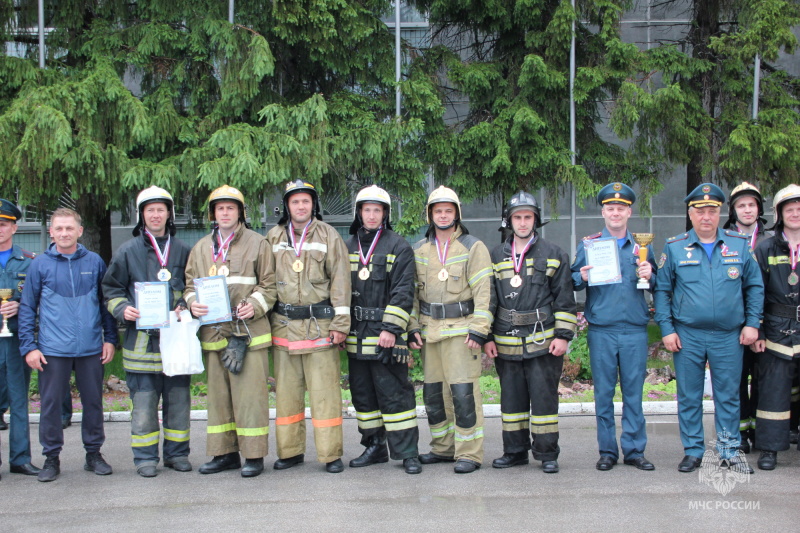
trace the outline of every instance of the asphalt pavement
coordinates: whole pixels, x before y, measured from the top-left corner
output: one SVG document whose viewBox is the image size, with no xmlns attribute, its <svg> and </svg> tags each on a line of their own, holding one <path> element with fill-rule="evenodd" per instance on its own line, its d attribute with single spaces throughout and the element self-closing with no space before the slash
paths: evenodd
<svg viewBox="0 0 800 533">
<path fill-rule="evenodd" d="M 683 454 L 675 415 L 649 415 L 647 456 L 657 467 L 648 473 L 620 463 L 609 472 L 598 472 L 594 416 L 570 415 L 560 417 L 561 473 L 544 475 L 538 462 L 503 470 L 491 468 L 491 460 L 502 455 L 501 424 L 497 416 L 485 419 L 485 458 L 483 468 L 473 474 L 455 475 L 450 464 L 425 465 L 421 475 L 406 475 L 398 461 L 331 474 L 316 462 L 310 420 L 305 464 L 285 471 L 274 471 L 274 436 L 264 475 L 244 480 L 236 470 L 205 476 L 195 470 L 205 459 L 205 421 L 192 422 L 194 472 L 180 473 L 159 467 L 159 477 L 147 479 L 137 476 L 130 451 L 130 425 L 126 422 L 106 422 L 106 443 L 102 452 L 115 471 L 110 477 L 85 472 L 79 425 L 65 429 L 66 444 L 61 456 L 61 475 L 55 482 L 43 483 L 8 471 L 7 432 L 3 432 L 0 492 L 0 531 L 106 532 L 160 530 L 187 531 L 271 531 L 290 532 L 343 531 L 391 532 L 414 531 L 543 531 L 552 532 L 704 531 L 796 532 L 800 523 L 800 450 L 781 451 L 777 470 L 739 477 L 715 465 L 687 475 L 675 469 Z M 344 419 L 345 463 L 362 452 L 355 419 Z M 427 419 L 420 419 L 421 453 L 430 450 Z M 43 464 L 37 440 L 38 425 L 31 424 L 36 466 Z M 704 417 L 707 441 L 713 438 L 713 414 Z M 754 465 L 758 452 L 746 456 Z"/>
</svg>

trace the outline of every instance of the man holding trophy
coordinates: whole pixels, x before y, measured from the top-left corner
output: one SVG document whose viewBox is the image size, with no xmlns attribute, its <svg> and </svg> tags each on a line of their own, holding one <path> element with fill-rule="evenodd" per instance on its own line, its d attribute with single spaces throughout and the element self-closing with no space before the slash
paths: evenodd
<svg viewBox="0 0 800 533">
<path fill-rule="evenodd" d="M 642 396 L 647 356 L 647 326 L 650 316 L 644 292 L 654 288 L 656 268 L 653 252 L 645 247 L 653 238 L 652 234 L 630 234 L 627 225 L 637 196 L 628 185 L 617 182 L 602 187 L 597 197 L 605 224 L 603 231 L 584 238 L 578 245 L 575 259 L 571 267 L 574 290 L 587 290 L 584 315 L 589 324 L 588 337 L 592 375 L 594 381 L 597 434 L 600 457 L 596 464 L 597 470 L 610 471 L 619 459 L 613 403 L 618 373 L 623 397 L 622 432 L 620 442 L 625 464 L 632 465 L 641 470 L 654 470 L 654 465 L 643 456 L 647 441 L 645 420 L 642 405 Z M 612 275 L 599 275 L 601 265 L 597 263 L 602 256 L 611 260 L 611 265 L 602 265 L 602 270 L 609 270 Z M 595 251 L 608 250 L 605 255 L 599 256 Z"/>
</svg>

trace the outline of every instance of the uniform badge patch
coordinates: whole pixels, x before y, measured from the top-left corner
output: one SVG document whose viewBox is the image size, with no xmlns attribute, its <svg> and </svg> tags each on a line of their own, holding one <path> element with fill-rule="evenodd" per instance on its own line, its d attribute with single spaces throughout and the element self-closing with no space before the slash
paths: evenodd
<svg viewBox="0 0 800 533">
<path fill-rule="evenodd" d="M 662 268 L 665 263 L 667 259 L 667 255 L 666 253 L 662 253 L 659 259 L 658 263 L 658 267 L 659 269 Z"/>
<path fill-rule="evenodd" d="M 18 284 L 17 289 L 19 293 L 22 293 L 24 285 L 24 281 L 19 281 Z"/>
<path fill-rule="evenodd" d="M 727 273 L 728 277 L 731 279 L 736 279 L 739 277 L 740 273 L 738 267 L 733 267 L 733 266 L 728 268 Z"/>
</svg>

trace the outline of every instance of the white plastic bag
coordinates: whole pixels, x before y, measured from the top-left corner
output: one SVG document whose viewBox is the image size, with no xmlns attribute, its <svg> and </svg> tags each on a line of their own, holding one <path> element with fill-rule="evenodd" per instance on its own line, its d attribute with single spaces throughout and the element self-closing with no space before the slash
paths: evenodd
<svg viewBox="0 0 800 533">
<path fill-rule="evenodd" d="M 202 354 L 201 345 L 197 335 L 200 324 L 199 320 L 193 318 L 187 309 L 180 312 L 180 322 L 174 319 L 170 320 L 170 327 L 160 329 L 160 347 L 162 360 L 163 372 L 169 376 L 193 374 L 198 374 L 203 372 Z"/>
</svg>

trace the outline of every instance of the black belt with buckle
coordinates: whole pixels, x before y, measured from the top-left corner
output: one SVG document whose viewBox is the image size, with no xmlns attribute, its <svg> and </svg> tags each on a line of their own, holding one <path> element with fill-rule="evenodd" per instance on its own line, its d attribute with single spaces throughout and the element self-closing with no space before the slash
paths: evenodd
<svg viewBox="0 0 800 533">
<path fill-rule="evenodd" d="M 352 309 L 352 314 L 356 321 L 373 321 L 382 322 L 385 308 L 376 308 L 370 307 L 354 306 Z"/>
<path fill-rule="evenodd" d="M 545 322 L 551 315 L 551 306 L 547 305 L 532 311 L 527 311 L 509 310 L 504 308 L 498 307 L 496 314 L 497 318 L 505 322 L 508 322 L 515 326 L 524 325 L 531 325 L 540 322 Z"/>
<path fill-rule="evenodd" d="M 469 300 L 450 304 L 436 303 L 429 303 L 422 301 L 419 302 L 419 309 L 421 314 L 426 315 L 438 320 L 449 318 L 457 318 L 467 316 L 474 312 L 474 300 Z"/>
<path fill-rule="evenodd" d="M 767 314 L 779 317 L 792 319 L 796 321 L 800 321 L 800 306 L 795 306 L 772 303 L 767 303 L 765 306 L 765 314 Z"/>
<path fill-rule="evenodd" d="M 293 320 L 314 318 L 321 319 L 333 318 L 335 314 L 334 309 L 330 304 L 330 300 L 328 300 L 316 304 L 300 306 L 298 305 L 285 304 L 281 302 L 277 302 L 274 308 L 274 311 Z"/>
</svg>

